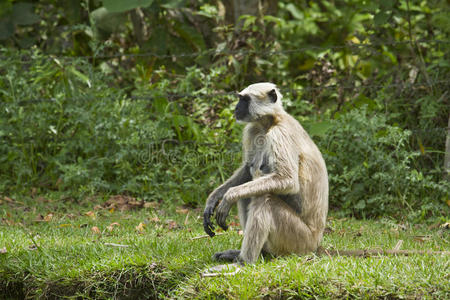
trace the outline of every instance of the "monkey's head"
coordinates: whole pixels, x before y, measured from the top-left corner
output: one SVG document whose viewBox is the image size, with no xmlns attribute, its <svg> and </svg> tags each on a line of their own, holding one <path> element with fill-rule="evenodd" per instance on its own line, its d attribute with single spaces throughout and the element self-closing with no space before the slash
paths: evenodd
<svg viewBox="0 0 450 300">
<path fill-rule="evenodd" d="M 282 96 L 275 84 L 266 82 L 263 83 L 259 83 L 253 84 L 238 93 L 239 100 L 235 110 L 235 116 L 237 121 L 248 122 L 254 122 L 259 120 L 263 117 L 279 114 L 283 109 L 281 102 Z"/>
</svg>

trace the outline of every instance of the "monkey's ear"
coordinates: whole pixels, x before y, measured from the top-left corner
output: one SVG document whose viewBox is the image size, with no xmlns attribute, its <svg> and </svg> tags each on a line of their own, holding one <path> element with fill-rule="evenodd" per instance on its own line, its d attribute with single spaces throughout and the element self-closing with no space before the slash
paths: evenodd
<svg viewBox="0 0 450 300">
<path fill-rule="evenodd" d="M 268 96 L 272 103 L 275 103 L 277 100 L 277 96 L 276 91 L 277 90 L 273 89 L 267 93 Z"/>
</svg>

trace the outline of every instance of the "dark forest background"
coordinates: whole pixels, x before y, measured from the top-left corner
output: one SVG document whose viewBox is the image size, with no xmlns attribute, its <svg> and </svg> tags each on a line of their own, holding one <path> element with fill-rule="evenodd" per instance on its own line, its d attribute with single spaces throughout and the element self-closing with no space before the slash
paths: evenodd
<svg viewBox="0 0 450 300">
<path fill-rule="evenodd" d="M 421 220 L 448 215 L 450 205 L 448 172 L 449 168 L 450 6 L 448 1 L 371 1 L 353 0 L 319 1 L 273 1 L 131 0 L 127 1 L 111 0 L 20 1 L 0 0 L 0 197 L 36 199 L 41 196 L 68 202 L 82 202 L 118 194 L 151 201 L 202 206 L 209 192 L 226 178 L 240 162 L 240 137 L 242 126 L 234 123 L 235 92 L 254 82 L 269 81 L 276 83 L 284 95 L 284 108 L 301 122 L 319 146 L 326 160 L 330 179 L 330 206 L 337 214 L 361 217 L 388 216 Z"/>
</svg>

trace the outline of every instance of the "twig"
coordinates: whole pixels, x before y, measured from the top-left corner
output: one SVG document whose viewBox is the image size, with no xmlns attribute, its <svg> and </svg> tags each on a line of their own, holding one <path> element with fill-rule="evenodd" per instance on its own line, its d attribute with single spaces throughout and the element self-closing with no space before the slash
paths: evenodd
<svg viewBox="0 0 450 300">
<path fill-rule="evenodd" d="M 205 238 L 211 237 L 208 235 L 202 235 L 200 236 L 193 237 L 189 240 L 195 240 Z M 222 235 L 227 233 L 217 233 L 215 235 L 217 236 Z"/>
<path fill-rule="evenodd" d="M 203 277 L 208 277 L 227 276 L 231 276 L 235 275 L 241 271 L 241 269 L 239 265 L 235 263 L 232 264 L 218 265 L 207 269 L 201 273 L 202 278 Z M 232 268 L 236 269 L 232 272 L 223 273 L 222 271 L 224 270 L 231 271 Z"/>
<path fill-rule="evenodd" d="M 364 257 L 384 255 L 403 255 L 407 256 L 416 254 L 427 255 L 450 255 L 450 251 L 441 251 L 419 250 L 396 250 L 395 248 L 391 250 L 375 249 L 351 250 L 327 250 L 323 249 L 318 249 L 317 254 L 320 255 L 342 256 L 360 257 Z"/>
<path fill-rule="evenodd" d="M 104 245 L 109 246 L 116 247 L 127 248 L 131 246 L 127 245 L 124 245 L 112 243 L 104 243 Z"/>
<path fill-rule="evenodd" d="M 396 245 L 396 246 L 392 249 L 396 251 L 400 250 L 401 247 L 403 243 L 403 240 L 399 240 Z"/>
</svg>

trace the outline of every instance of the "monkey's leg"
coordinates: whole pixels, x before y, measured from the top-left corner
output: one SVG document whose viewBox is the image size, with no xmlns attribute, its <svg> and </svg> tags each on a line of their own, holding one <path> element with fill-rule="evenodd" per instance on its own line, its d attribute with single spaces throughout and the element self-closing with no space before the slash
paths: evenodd
<svg viewBox="0 0 450 300">
<path fill-rule="evenodd" d="M 246 224 L 248 217 L 248 208 L 250 204 L 251 199 L 250 198 L 246 198 L 244 199 L 240 199 L 237 204 L 238 208 L 238 213 L 242 230 L 245 230 Z"/>
<path fill-rule="evenodd" d="M 249 198 L 245 198 L 247 199 L 240 199 L 238 202 L 238 209 L 239 217 L 242 229 L 245 229 L 246 222 L 248 217 L 248 207 L 250 203 L 251 199 Z M 223 260 L 232 262 L 236 260 L 240 253 L 240 250 L 225 250 L 227 251 L 219 252 L 214 254 L 213 259 L 218 260 Z"/>
<path fill-rule="evenodd" d="M 272 228 L 273 220 L 272 213 L 268 202 L 270 195 L 264 195 L 262 196 L 252 198 L 250 205 L 248 207 L 248 216 L 244 231 L 244 236 L 240 254 L 239 256 L 239 260 L 249 263 L 254 263 L 260 254 L 265 243 Z"/>
<path fill-rule="evenodd" d="M 219 252 L 218 252 L 213 255 L 213 259 L 218 260 L 223 260 L 232 262 L 236 260 L 240 253 L 240 250 L 225 250 L 227 251 Z"/>
<path fill-rule="evenodd" d="M 265 247 L 267 251 L 275 255 L 282 255 L 294 253 L 301 255 L 310 252 L 315 251 L 319 243 L 322 236 L 321 232 L 318 227 L 314 232 L 300 217 L 296 212 L 277 196 L 271 196 L 270 204 L 273 220 L 273 229 L 270 233 Z"/>
</svg>

